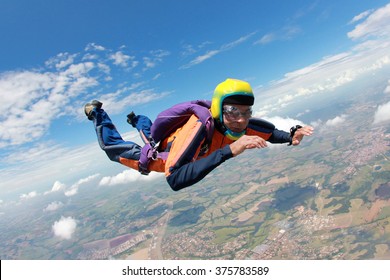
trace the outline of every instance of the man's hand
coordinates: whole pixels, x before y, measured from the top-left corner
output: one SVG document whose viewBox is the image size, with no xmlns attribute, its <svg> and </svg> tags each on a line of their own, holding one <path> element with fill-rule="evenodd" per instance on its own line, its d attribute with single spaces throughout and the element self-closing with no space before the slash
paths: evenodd
<svg viewBox="0 0 390 280">
<path fill-rule="evenodd" d="M 310 126 L 305 126 L 303 127 L 298 129 L 295 133 L 292 140 L 292 145 L 297 146 L 295 145 L 299 145 L 304 136 L 310 136 L 313 134 L 314 130 L 314 128 Z"/>
<path fill-rule="evenodd" d="M 230 143 L 230 148 L 234 157 L 240 154 L 246 150 L 246 149 L 263 148 L 267 147 L 267 145 L 266 141 L 262 138 L 258 136 L 253 136 L 243 135 L 243 136 L 231 144 Z"/>
</svg>

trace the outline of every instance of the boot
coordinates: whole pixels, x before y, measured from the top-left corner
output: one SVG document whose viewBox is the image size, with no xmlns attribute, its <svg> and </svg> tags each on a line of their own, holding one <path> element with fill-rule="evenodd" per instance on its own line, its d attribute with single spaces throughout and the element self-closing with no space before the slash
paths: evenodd
<svg viewBox="0 0 390 280">
<path fill-rule="evenodd" d="M 93 120 L 93 116 L 92 113 L 94 108 L 101 109 L 103 103 L 97 100 L 94 100 L 90 103 L 86 103 L 84 107 L 84 111 L 86 115 L 89 120 Z"/>
<path fill-rule="evenodd" d="M 127 122 L 134 127 L 136 126 L 134 122 L 134 120 L 135 116 L 136 116 L 134 112 L 133 111 L 127 115 Z"/>
</svg>

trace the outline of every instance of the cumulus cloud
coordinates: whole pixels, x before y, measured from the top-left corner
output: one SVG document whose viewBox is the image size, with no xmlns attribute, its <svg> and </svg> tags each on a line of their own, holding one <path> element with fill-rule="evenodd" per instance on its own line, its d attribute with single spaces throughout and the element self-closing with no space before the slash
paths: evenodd
<svg viewBox="0 0 390 280">
<path fill-rule="evenodd" d="M 275 117 L 263 118 L 273 124 L 274 124 L 277 129 L 286 131 L 290 131 L 290 128 L 296 125 L 300 125 L 304 126 L 303 122 L 302 121 L 291 118 L 285 118 L 278 116 L 273 116 Z"/>
<path fill-rule="evenodd" d="M 83 185 L 90 183 L 97 179 L 99 176 L 100 178 L 100 174 L 95 174 L 84 178 L 83 178 L 79 180 L 68 189 L 64 192 L 65 196 L 69 196 L 67 197 L 73 196 L 77 194 L 80 186 Z"/>
<path fill-rule="evenodd" d="M 342 124 L 346 121 L 347 115 L 343 114 L 339 116 L 337 116 L 334 118 L 326 121 L 325 124 L 327 126 L 337 126 Z"/>
<path fill-rule="evenodd" d="M 72 238 L 72 236 L 75 232 L 77 225 L 77 224 L 76 220 L 71 217 L 61 217 L 61 219 L 53 223 L 52 229 L 54 233 L 54 235 L 62 239 L 66 239 L 68 240 Z"/>
<path fill-rule="evenodd" d="M 390 121 L 390 102 L 389 102 L 382 105 L 379 105 L 376 112 L 375 113 L 374 118 L 374 122 L 372 123 L 376 124 L 384 122 Z"/>
<path fill-rule="evenodd" d="M 99 51 L 104 51 L 106 48 L 102 46 L 95 43 L 90 43 L 86 46 L 85 51 L 92 51 L 90 50 Z"/>
<path fill-rule="evenodd" d="M 315 128 L 320 127 L 322 126 L 323 122 L 321 119 L 317 119 L 317 120 L 312 121 L 311 120 L 310 125 Z"/>
<path fill-rule="evenodd" d="M 149 175 L 145 176 L 134 170 L 128 169 L 114 176 L 107 176 L 102 178 L 99 184 L 101 186 L 112 186 L 125 184 L 132 183 L 138 181 L 149 181 L 164 177 L 162 173 L 151 172 Z"/>
<path fill-rule="evenodd" d="M 54 67 L 58 70 L 62 69 L 74 63 L 75 58 L 77 57 L 77 54 L 61 53 L 56 56 L 51 58 L 47 61 L 45 62 L 46 66 L 50 67 Z"/>
<path fill-rule="evenodd" d="M 45 211 L 52 212 L 50 211 L 55 211 L 64 206 L 65 205 L 61 202 L 55 201 L 51 203 L 43 210 Z"/>
<path fill-rule="evenodd" d="M 21 200 L 27 200 L 35 197 L 39 195 L 38 194 L 36 191 L 31 191 L 33 192 L 29 192 L 28 194 L 22 194 L 20 197 Z"/>
<path fill-rule="evenodd" d="M 69 196 L 68 197 L 76 195 L 78 192 L 78 187 L 75 187 L 71 188 L 68 190 L 64 192 L 65 196 Z"/>
<path fill-rule="evenodd" d="M 116 91 L 115 100 L 117 104 L 124 104 L 121 108 L 128 105 L 146 103 L 164 97 L 166 93 L 159 93 L 152 89 L 145 88 L 141 91 L 135 92 L 125 83 L 118 87 L 114 85 L 107 85 L 98 89 L 100 96 L 92 90 L 102 83 L 113 79 L 112 74 L 123 68 L 127 71 L 136 67 L 138 63 L 136 58 L 127 54 L 122 49 L 117 51 L 108 50 L 102 46 L 91 42 L 82 53 L 61 53 L 47 60 L 42 68 L 4 72 L 0 73 L 0 91 L 2 98 L 0 105 L 0 148 L 12 146 L 21 146 L 39 140 L 46 135 L 54 121 L 62 117 L 82 118 L 81 107 L 84 102 L 93 98 L 99 98 L 107 95 L 101 91 L 104 87 L 108 92 L 107 97 L 110 98 L 110 88 L 114 87 Z M 150 51 L 150 55 L 145 61 L 147 68 L 152 68 L 162 61 L 164 57 L 168 56 L 169 52 L 162 50 Z M 124 97 L 126 102 L 120 102 Z"/>
<path fill-rule="evenodd" d="M 90 176 L 89 176 L 85 178 L 80 179 L 76 184 L 76 185 L 80 186 L 79 185 L 88 183 L 96 179 L 96 178 L 100 176 L 100 174 L 95 174 Z"/>
<path fill-rule="evenodd" d="M 110 186 L 123 184 L 136 181 L 140 176 L 140 175 L 142 175 L 137 172 L 132 170 L 126 170 L 121 173 L 120 173 L 115 176 L 107 176 L 102 178 L 99 184 L 99 185 L 104 186 Z"/>
<path fill-rule="evenodd" d="M 64 191 L 66 189 L 66 185 L 62 183 L 59 181 L 55 181 L 51 190 L 44 193 L 46 195 L 50 193 L 61 191 Z"/>
<path fill-rule="evenodd" d="M 66 187 L 66 185 L 58 181 L 56 181 L 53 186 L 51 191 L 54 192 L 60 191 L 65 189 Z"/>
<path fill-rule="evenodd" d="M 65 66 L 68 62 L 61 61 L 65 63 L 56 68 L 62 68 L 57 72 L 41 72 L 31 71 L 9 72 L 0 74 L 0 92 L 7 93 L 3 95 L 0 104 L 0 148 L 9 145 L 18 145 L 33 141 L 41 138 L 48 129 L 52 121 L 61 116 L 62 108 L 73 98 L 88 88 L 97 85 L 96 79 L 87 75 L 94 67 L 93 63 L 82 63 L 69 65 Z M 56 65 L 62 64 L 59 61 Z"/>
<path fill-rule="evenodd" d="M 121 51 L 117 51 L 117 52 L 111 55 L 110 54 L 110 59 L 112 59 L 114 64 L 117 65 L 124 67 L 127 67 L 130 60 L 134 60 L 135 58 L 134 56 L 130 56 L 125 54 Z"/>
<path fill-rule="evenodd" d="M 101 151 L 99 146 L 95 141 L 76 147 L 63 147 L 59 145 L 53 145 L 53 143 L 48 143 L 39 149 L 43 151 L 36 151 L 36 157 L 29 155 L 30 149 L 17 148 L 18 152 L 6 159 L 1 159 L 9 166 L 14 166 L 11 168 L 0 168 L 0 177 L 4 186 L 12 186 L 14 190 L 23 186 L 32 185 L 30 187 L 48 185 L 47 195 L 53 187 L 53 178 L 63 178 L 65 169 L 67 174 L 71 174 L 80 178 L 84 178 L 86 174 L 97 173 L 112 166 L 105 153 Z M 139 143 L 142 142 L 138 134 L 134 132 L 129 135 Z M 47 158 L 47 154 L 51 156 L 50 160 L 41 160 Z M 73 184 L 69 183 L 68 188 Z"/>
</svg>

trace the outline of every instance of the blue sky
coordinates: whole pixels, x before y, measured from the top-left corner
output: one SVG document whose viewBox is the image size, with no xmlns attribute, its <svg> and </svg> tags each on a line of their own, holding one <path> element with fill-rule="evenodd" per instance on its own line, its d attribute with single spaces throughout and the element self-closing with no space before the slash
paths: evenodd
<svg viewBox="0 0 390 280">
<path fill-rule="evenodd" d="M 285 115 L 289 108 L 297 105 L 296 100 L 311 97 L 337 88 L 379 69 L 386 69 L 390 63 L 390 1 L 355 0 L 281 1 L 202 1 L 134 1 L 114 0 L 110 1 L 62 0 L 0 0 L 0 97 L 0 177 L 0 202 L 6 201 L 8 196 L 24 197 L 40 195 L 46 190 L 61 189 L 75 190 L 82 182 L 99 179 L 101 184 L 141 180 L 139 175 L 109 161 L 98 148 L 92 124 L 86 120 L 81 106 L 93 99 L 100 99 L 125 138 L 140 142 L 125 121 L 126 114 L 133 110 L 137 113 L 149 115 L 152 119 L 162 110 L 178 102 L 196 99 L 209 99 L 216 85 L 228 77 L 248 80 L 254 88 L 257 100 L 254 108 L 257 116 L 272 118 L 276 121 L 299 122 L 299 116 Z M 388 121 L 390 104 L 381 104 L 380 121 Z"/>
</svg>

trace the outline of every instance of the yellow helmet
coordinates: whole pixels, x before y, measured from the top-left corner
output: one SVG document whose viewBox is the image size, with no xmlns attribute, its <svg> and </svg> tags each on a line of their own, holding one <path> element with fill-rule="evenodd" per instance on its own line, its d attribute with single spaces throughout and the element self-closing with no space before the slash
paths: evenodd
<svg viewBox="0 0 390 280">
<path fill-rule="evenodd" d="M 217 85 L 212 98 L 211 111 L 212 117 L 224 127 L 223 122 L 223 104 L 225 103 L 247 105 L 252 106 L 254 103 L 254 95 L 251 87 L 249 83 L 241 80 L 233 79 L 228 78 L 223 82 Z M 243 133 L 236 133 L 230 130 L 225 127 L 224 130 L 225 135 L 231 139 L 236 140 L 244 134 L 245 134 L 245 130 Z"/>
</svg>

